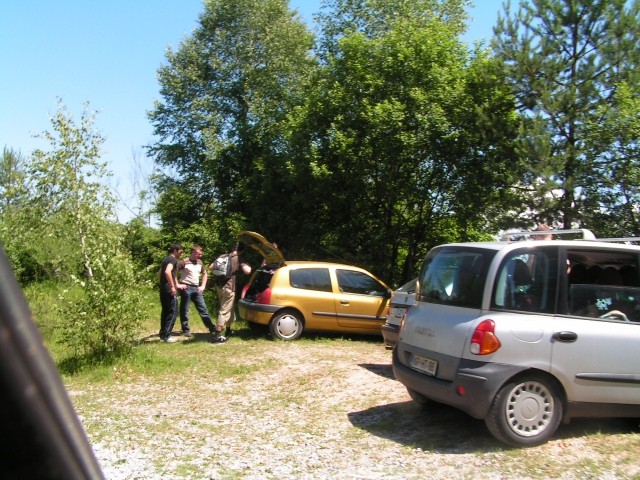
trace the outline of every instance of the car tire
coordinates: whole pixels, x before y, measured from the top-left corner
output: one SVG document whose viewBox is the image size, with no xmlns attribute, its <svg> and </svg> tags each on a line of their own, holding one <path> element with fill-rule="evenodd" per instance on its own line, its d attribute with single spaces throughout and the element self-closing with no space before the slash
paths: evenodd
<svg viewBox="0 0 640 480">
<path fill-rule="evenodd" d="M 303 331 L 304 327 L 303 321 L 300 315 L 296 312 L 289 310 L 285 310 L 275 315 L 269 324 L 269 330 L 272 336 L 277 339 L 289 341 L 294 340 L 300 337 Z"/>
<path fill-rule="evenodd" d="M 563 416 L 563 403 L 556 382 L 546 376 L 530 374 L 513 379 L 499 390 L 492 403 L 485 421 L 486 426 L 492 435 L 502 442 L 515 447 L 528 447 L 537 445 L 547 442 L 555 432 Z"/>
<path fill-rule="evenodd" d="M 425 406 L 429 404 L 430 401 L 424 396 L 421 394 L 407 387 L 407 391 L 412 400 L 416 403 L 421 406 Z"/>
</svg>

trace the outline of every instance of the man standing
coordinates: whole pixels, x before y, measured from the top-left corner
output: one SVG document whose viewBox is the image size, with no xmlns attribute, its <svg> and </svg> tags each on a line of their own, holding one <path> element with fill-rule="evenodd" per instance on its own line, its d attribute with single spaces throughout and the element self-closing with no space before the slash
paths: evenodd
<svg viewBox="0 0 640 480">
<path fill-rule="evenodd" d="M 175 343 L 176 339 L 170 336 L 177 316 L 177 291 L 182 288 L 178 283 L 176 274 L 178 261 L 183 253 L 183 248 L 179 243 L 175 243 L 170 246 L 167 257 L 162 262 L 159 274 L 159 282 L 161 309 L 160 327 L 159 336 L 161 341 L 168 343 Z"/>
<path fill-rule="evenodd" d="M 242 261 L 239 255 L 244 249 L 244 244 L 239 244 L 234 246 L 233 251 L 229 254 L 231 262 L 231 273 L 230 277 L 221 276 L 216 279 L 216 284 L 218 296 L 220 303 L 220 309 L 217 321 L 216 330 L 213 341 L 216 343 L 223 343 L 227 341 L 227 337 L 232 333 L 231 327 L 235 317 L 234 306 L 236 290 L 236 275 L 240 270 L 248 276 L 251 272 L 251 267 Z M 222 336 L 222 329 L 226 327 L 226 336 Z M 208 269 L 213 269 L 213 263 Z"/>
<path fill-rule="evenodd" d="M 207 281 L 207 273 L 202 262 L 202 249 L 199 245 L 194 245 L 188 258 L 179 262 L 178 267 L 180 274 L 180 281 L 186 287 L 181 291 L 180 312 L 180 317 L 182 330 L 182 334 L 187 337 L 191 337 L 189 322 L 189 309 L 192 300 L 204 324 L 209 330 L 210 333 L 215 333 L 215 327 L 208 312 L 203 295 Z"/>
</svg>

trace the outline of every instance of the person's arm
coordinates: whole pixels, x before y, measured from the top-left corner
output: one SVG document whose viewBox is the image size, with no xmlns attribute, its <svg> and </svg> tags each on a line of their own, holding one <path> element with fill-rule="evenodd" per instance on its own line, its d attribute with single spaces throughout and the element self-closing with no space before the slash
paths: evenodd
<svg viewBox="0 0 640 480">
<path fill-rule="evenodd" d="M 199 287 L 199 291 L 202 293 L 205 290 L 208 278 L 207 271 L 204 266 L 204 264 L 202 264 L 202 276 L 201 283 Z"/>
<path fill-rule="evenodd" d="M 168 283 L 170 286 L 170 290 L 171 294 L 175 296 L 177 292 L 177 282 L 174 282 L 173 274 L 172 274 L 174 266 L 170 263 L 169 262 L 165 268 L 164 273 L 164 274 Z"/>
<path fill-rule="evenodd" d="M 248 275 L 250 274 L 252 270 L 250 266 L 248 264 L 244 263 L 242 263 L 241 266 L 241 268 L 244 274 Z"/>
<path fill-rule="evenodd" d="M 176 286 L 176 290 L 185 290 L 187 289 L 187 285 L 180 282 L 182 276 L 182 272 L 185 268 L 185 264 L 184 260 L 179 260 L 176 267 L 177 268 L 176 277 L 177 282 Z"/>
</svg>

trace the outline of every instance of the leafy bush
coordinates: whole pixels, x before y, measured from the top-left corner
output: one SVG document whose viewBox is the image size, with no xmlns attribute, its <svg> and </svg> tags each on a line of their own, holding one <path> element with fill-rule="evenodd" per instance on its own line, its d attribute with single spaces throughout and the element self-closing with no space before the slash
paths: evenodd
<svg viewBox="0 0 640 480">
<path fill-rule="evenodd" d="M 62 340 L 74 349 L 76 354 L 103 357 L 107 355 L 128 353 L 139 332 L 139 314 L 143 300 L 139 294 L 140 281 L 136 277 L 130 256 L 122 252 L 118 238 L 104 235 L 99 245 L 95 245 L 91 254 L 91 277 L 81 278 L 73 275 L 73 281 L 83 289 L 84 295 L 78 299 L 65 290 L 60 298 L 59 311 L 62 316 Z"/>
</svg>

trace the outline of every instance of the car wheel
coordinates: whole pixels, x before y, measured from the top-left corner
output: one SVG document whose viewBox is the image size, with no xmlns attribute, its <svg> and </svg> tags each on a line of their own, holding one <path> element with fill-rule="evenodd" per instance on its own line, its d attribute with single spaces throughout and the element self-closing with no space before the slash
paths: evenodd
<svg viewBox="0 0 640 480">
<path fill-rule="evenodd" d="M 563 406 L 555 381 L 539 374 L 516 378 L 501 388 L 494 399 L 487 416 L 485 422 L 491 434 L 499 440 L 509 445 L 518 447 L 539 445 L 549 440 L 556 430 L 563 416 Z"/>
<path fill-rule="evenodd" d="M 429 402 L 429 401 L 426 397 L 419 393 L 407 387 L 407 391 L 412 400 L 421 406 L 426 406 Z"/>
<path fill-rule="evenodd" d="M 269 325 L 270 334 L 274 337 L 283 340 L 294 340 L 301 336 L 304 327 L 303 322 L 299 314 L 292 311 L 283 311 L 274 316 Z"/>
</svg>

